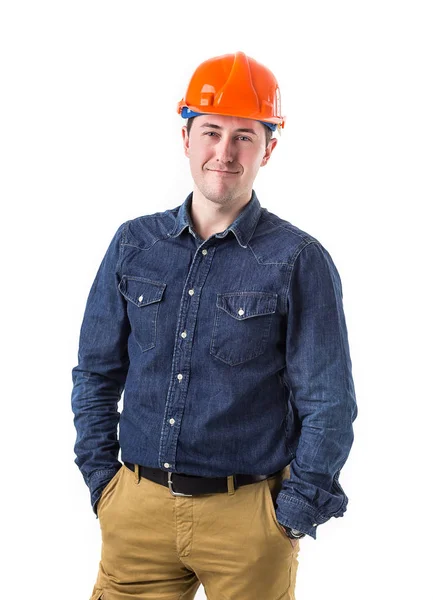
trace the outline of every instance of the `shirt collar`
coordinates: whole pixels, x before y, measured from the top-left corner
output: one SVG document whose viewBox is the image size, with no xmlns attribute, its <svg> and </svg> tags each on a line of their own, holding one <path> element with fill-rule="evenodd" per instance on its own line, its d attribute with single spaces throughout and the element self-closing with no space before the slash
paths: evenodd
<svg viewBox="0 0 433 600">
<path fill-rule="evenodd" d="M 253 189 L 250 201 L 246 204 L 240 213 L 232 223 L 222 232 L 215 235 L 218 239 L 226 236 L 230 230 L 233 232 L 240 246 L 246 248 L 253 234 L 261 213 L 261 206 L 257 197 Z M 190 208 L 192 200 L 192 193 L 190 193 L 180 207 L 176 218 L 174 227 L 170 234 L 171 237 L 176 237 L 180 235 L 187 226 L 193 229 L 193 225 L 190 215 Z"/>
</svg>

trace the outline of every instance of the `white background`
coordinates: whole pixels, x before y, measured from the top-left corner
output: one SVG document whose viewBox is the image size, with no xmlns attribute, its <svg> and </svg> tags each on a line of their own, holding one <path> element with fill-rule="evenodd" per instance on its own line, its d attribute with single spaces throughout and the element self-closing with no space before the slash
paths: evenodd
<svg viewBox="0 0 433 600">
<path fill-rule="evenodd" d="M 101 259 L 117 227 L 125 220 L 180 205 L 191 189 L 188 161 L 183 154 L 177 105 L 196 66 L 209 57 L 241 50 L 272 69 L 280 83 L 287 124 L 268 166 L 260 172 L 255 186 L 261 205 L 317 237 L 331 254 L 340 272 L 359 411 L 355 426 L 355 444 L 339 479 L 350 501 L 344 518 L 332 519 L 317 529 L 317 540 L 301 539 L 296 600 L 432 599 L 432 474 L 431 227 L 433 130 L 432 115 L 432 21 L 429 2 L 370 1 L 240 2 L 202 2 L 87 1 L 14 2 L 0 4 L 0 125 L 3 288 L 2 299 L 3 426 L 2 529 L 2 597 L 77 600 L 89 598 L 96 577 L 100 550 L 99 522 L 91 510 L 89 492 L 74 461 L 75 432 L 70 405 L 71 369 L 77 363 L 78 335 L 87 296 Z M 206 598 L 202 587 L 196 599 Z"/>
</svg>

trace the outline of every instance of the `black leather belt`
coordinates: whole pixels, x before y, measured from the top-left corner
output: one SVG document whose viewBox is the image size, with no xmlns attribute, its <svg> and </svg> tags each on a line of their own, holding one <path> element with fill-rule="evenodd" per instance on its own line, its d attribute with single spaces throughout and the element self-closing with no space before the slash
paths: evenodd
<svg viewBox="0 0 433 600">
<path fill-rule="evenodd" d="M 228 491 L 228 477 L 204 477 L 168 472 L 161 469 L 148 467 L 140 465 L 139 470 L 140 476 L 144 477 L 152 481 L 168 487 L 173 496 L 191 496 L 203 494 L 223 493 Z M 233 474 L 233 485 L 235 490 L 241 486 L 262 481 L 280 473 L 281 470 L 269 475 L 259 475 L 237 474 Z M 124 461 L 125 466 L 132 471 L 136 471 L 134 464 Z"/>
</svg>

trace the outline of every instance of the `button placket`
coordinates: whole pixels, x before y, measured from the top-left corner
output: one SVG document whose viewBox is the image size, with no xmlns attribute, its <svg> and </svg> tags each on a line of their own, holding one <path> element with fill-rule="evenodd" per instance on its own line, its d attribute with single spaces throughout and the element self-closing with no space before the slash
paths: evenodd
<svg viewBox="0 0 433 600">
<path fill-rule="evenodd" d="M 174 377 L 179 385 L 171 384 L 167 395 L 167 419 L 161 433 L 161 442 L 160 455 L 161 463 L 164 468 L 174 468 L 178 434 L 179 436 L 180 421 L 172 416 L 174 412 L 174 408 L 182 410 L 185 401 L 188 385 L 192 346 L 192 339 L 189 339 L 189 343 L 181 344 L 176 344 L 173 355 Z M 213 253 L 209 249 L 203 248 L 197 252 L 188 274 L 187 281 L 190 285 L 193 281 L 200 293 L 212 262 L 211 258 Z M 193 297 L 197 288 L 190 287 L 187 291 L 188 296 L 182 296 L 179 311 L 179 316 L 182 320 L 185 328 L 177 334 L 183 339 L 189 338 L 189 332 L 194 330 L 194 325 L 197 318 L 198 310 L 197 304 L 193 304 Z M 209 257 L 205 260 L 200 260 L 200 251 L 202 257 Z M 194 302 L 200 302 L 198 297 Z M 189 295 L 191 302 L 187 302 Z"/>
</svg>

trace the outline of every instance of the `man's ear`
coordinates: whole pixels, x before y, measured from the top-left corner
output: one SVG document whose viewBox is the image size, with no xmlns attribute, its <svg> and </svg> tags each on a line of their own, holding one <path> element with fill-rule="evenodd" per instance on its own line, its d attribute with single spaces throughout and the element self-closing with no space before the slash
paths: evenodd
<svg viewBox="0 0 433 600">
<path fill-rule="evenodd" d="M 182 136 L 183 142 L 184 152 L 187 157 L 189 157 L 189 137 L 186 126 L 183 126 L 182 129 Z"/>
<path fill-rule="evenodd" d="M 273 151 L 276 146 L 278 141 L 277 138 L 271 138 L 265 150 L 265 154 L 264 155 L 260 166 L 262 166 L 266 165 Z"/>
</svg>

